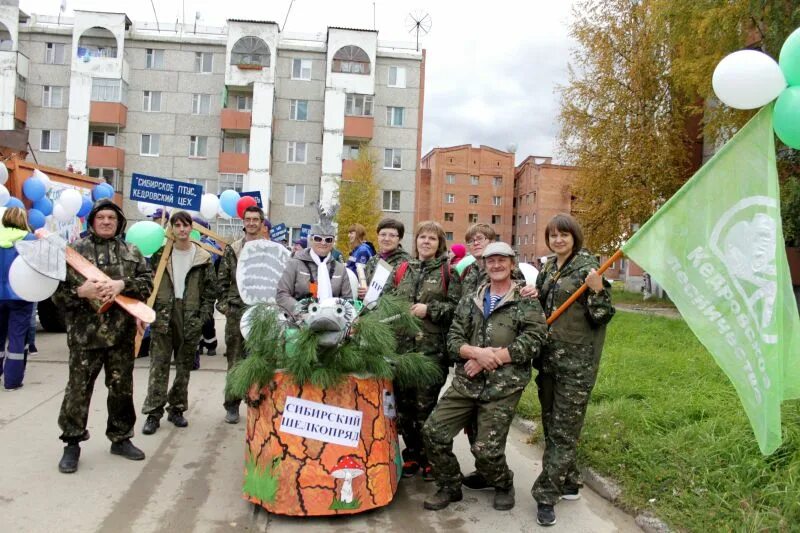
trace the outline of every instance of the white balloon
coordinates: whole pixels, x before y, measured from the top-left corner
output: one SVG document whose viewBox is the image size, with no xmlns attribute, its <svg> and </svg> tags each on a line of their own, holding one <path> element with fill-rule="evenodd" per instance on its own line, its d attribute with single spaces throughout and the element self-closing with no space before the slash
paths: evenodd
<svg viewBox="0 0 800 533">
<path fill-rule="evenodd" d="M 151 216 L 155 213 L 159 206 L 146 202 L 138 201 L 137 206 L 140 213 L 147 217 Z"/>
<path fill-rule="evenodd" d="M 242 337 L 246 340 L 249 336 L 250 331 L 251 327 L 251 320 L 254 309 L 255 311 L 255 306 L 248 306 L 246 310 L 243 314 L 240 320 L 240 330 Z"/>
<path fill-rule="evenodd" d="M 777 97 L 786 87 L 787 83 L 778 63 L 769 56 L 759 51 L 753 50 L 741 50 L 728 55 L 717 65 L 712 78 L 712 86 L 717 97 L 728 106 L 738 109 L 753 109 L 761 107 L 767 104 Z"/>
<path fill-rule="evenodd" d="M 5 164 L 6 163 L 0 162 L 0 184 L 4 185 L 7 181 L 8 177 L 8 170 Z"/>
<path fill-rule="evenodd" d="M 56 205 L 61 205 L 66 213 L 68 213 L 70 217 L 77 215 L 81 208 L 82 204 L 82 196 L 76 189 L 64 189 L 56 202 Z"/>
<path fill-rule="evenodd" d="M 53 207 L 52 217 L 58 221 L 64 223 L 71 221 L 75 215 L 67 212 L 63 205 L 57 202 Z"/>
<path fill-rule="evenodd" d="M 59 284 L 59 280 L 45 276 L 32 268 L 28 264 L 21 256 L 17 256 L 10 266 L 8 276 L 10 285 L 13 291 L 22 299 L 30 302 L 38 302 L 49 298 L 56 290 Z"/>
<path fill-rule="evenodd" d="M 46 191 L 51 190 L 52 186 L 52 182 L 46 174 L 36 168 L 33 172 L 33 177 L 42 181 L 45 185 Z"/>
<path fill-rule="evenodd" d="M 212 220 L 217 214 L 220 208 L 219 199 L 217 196 L 211 193 L 204 193 L 201 199 L 200 214 L 205 220 Z"/>
<path fill-rule="evenodd" d="M 6 187 L 4 186 L 6 185 L 0 185 L 0 206 L 5 206 L 5 204 L 9 201 L 10 197 L 10 193 Z"/>
</svg>

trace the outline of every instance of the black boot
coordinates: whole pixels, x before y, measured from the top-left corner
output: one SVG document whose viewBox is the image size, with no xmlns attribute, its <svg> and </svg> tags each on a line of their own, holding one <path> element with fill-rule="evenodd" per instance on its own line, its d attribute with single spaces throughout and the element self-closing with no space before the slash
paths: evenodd
<svg viewBox="0 0 800 533">
<path fill-rule="evenodd" d="M 151 435 L 155 433 L 160 426 L 160 422 L 159 418 L 154 415 L 148 415 L 145 423 L 142 429 L 142 433 L 146 435 Z"/>
<path fill-rule="evenodd" d="M 510 510 L 515 506 L 515 494 L 513 486 L 506 489 L 496 487 L 493 505 L 494 509 L 503 511 Z"/>
<path fill-rule="evenodd" d="M 225 422 L 231 424 L 237 424 L 240 418 L 238 405 L 233 406 L 227 406 L 226 411 Z"/>
<path fill-rule="evenodd" d="M 461 501 L 463 498 L 462 492 L 460 488 L 455 489 L 451 489 L 440 487 L 438 491 L 433 495 L 425 499 L 423 506 L 425 509 L 432 510 L 440 510 L 446 508 L 451 503 Z"/>
<path fill-rule="evenodd" d="M 144 452 L 133 445 L 130 439 L 127 439 L 120 442 L 113 442 L 111 445 L 110 452 L 115 455 L 119 455 L 130 460 L 144 460 L 145 456 Z"/>
<path fill-rule="evenodd" d="M 176 427 L 183 428 L 188 426 L 188 422 L 182 414 L 182 413 L 177 411 L 173 411 L 168 414 L 167 420 L 175 425 Z"/>
<path fill-rule="evenodd" d="M 63 454 L 58 466 L 60 472 L 66 474 L 77 472 L 80 454 L 80 448 L 79 444 L 76 443 L 65 446 Z"/>
</svg>

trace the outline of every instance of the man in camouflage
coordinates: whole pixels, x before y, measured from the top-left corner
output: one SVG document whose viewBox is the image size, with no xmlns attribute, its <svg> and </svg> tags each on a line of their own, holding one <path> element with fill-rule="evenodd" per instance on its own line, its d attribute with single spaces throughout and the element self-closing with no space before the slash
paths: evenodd
<svg viewBox="0 0 800 533">
<path fill-rule="evenodd" d="M 385 261 L 393 268 L 410 258 L 409 254 L 405 251 L 400 243 L 404 236 L 404 224 L 398 220 L 391 218 L 384 218 L 379 223 L 377 227 L 379 253 L 370 258 L 365 267 L 365 271 L 367 283 L 370 283 L 378 264 L 381 259 Z M 363 300 L 364 296 L 366 295 L 367 289 L 359 287 L 358 298 Z"/>
<path fill-rule="evenodd" d="M 264 215 L 262 210 L 255 206 L 250 206 L 243 212 L 244 236 L 236 240 L 226 247 L 219 269 L 217 278 L 218 282 L 219 298 L 217 302 L 217 308 L 226 318 L 225 334 L 228 375 L 235 364 L 245 357 L 244 342 L 240 329 L 240 321 L 245 309 L 245 305 L 240 296 L 236 279 L 237 264 L 242 249 L 246 243 L 254 240 L 263 239 Z M 224 406 L 226 410 L 225 422 L 235 425 L 239 420 L 239 406 L 241 402 L 241 398 L 229 395 L 226 388 Z"/>
<path fill-rule="evenodd" d="M 66 444 L 58 469 L 63 473 L 72 473 L 77 470 L 80 453 L 80 442 L 89 438 L 87 423 L 89 407 L 95 381 L 103 368 L 108 391 L 108 418 L 106 434 L 111 442 L 111 453 L 133 460 L 144 460 L 145 454 L 131 443 L 136 416 L 132 398 L 134 353 L 134 340 L 137 328 L 137 320 L 116 305 L 112 305 L 106 312 L 98 314 L 97 309 L 105 302 L 120 294 L 143 300 L 147 299 L 152 289 L 151 272 L 143 256 L 135 246 L 126 243 L 122 237 L 126 222 L 123 211 L 112 202 L 104 199 L 97 202 L 88 216 L 89 235 L 73 243 L 71 247 L 109 276 L 110 280 L 86 279 L 69 267 L 66 280 L 62 282 L 53 297 L 55 305 L 64 311 L 69 351 L 69 376 L 58 420 L 62 433 L 61 438 Z"/>
<path fill-rule="evenodd" d="M 515 253 L 507 243 L 495 242 L 486 246 L 481 259 L 490 279 L 473 298 L 463 297 L 459 303 L 447 340 L 451 357 L 456 358 L 456 371 L 451 385 L 439 402 L 423 428 L 425 444 L 438 487 L 438 492 L 424 501 L 424 508 L 432 510 L 444 509 L 451 503 L 462 499 L 461 484 L 462 478 L 458 462 L 452 451 L 453 438 L 477 413 L 476 436 L 471 448 L 478 472 L 489 485 L 495 488 L 494 507 L 499 510 L 510 510 L 514 505 L 513 473 L 506 463 L 505 452 L 506 439 L 516 406 L 531 376 L 531 366 L 546 338 L 545 319 L 537 299 L 520 297 L 520 286 L 511 279 Z"/>
<path fill-rule="evenodd" d="M 174 244 L 159 286 L 154 306 L 157 316 L 151 327 L 150 367 L 148 391 L 142 410 L 147 418 L 141 433 L 154 434 L 158 428 L 166 406 L 169 401 L 168 420 L 178 427 L 185 427 L 189 424 L 183 414 L 188 406 L 188 387 L 191 370 L 204 323 L 213 317 L 213 308 L 216 295 L 216 274 L 210 253 L 191 241 L 192 217 L 184 211 L 175 211 L 169 221 L 174 239 Z M 171 358 L 175 352 L 176 375 L 171 389 L 167 392 Z M 164 251 L 164 247 L 152 256 L 152 263 L 157 266 L 160 262 Z"/>
</svg>

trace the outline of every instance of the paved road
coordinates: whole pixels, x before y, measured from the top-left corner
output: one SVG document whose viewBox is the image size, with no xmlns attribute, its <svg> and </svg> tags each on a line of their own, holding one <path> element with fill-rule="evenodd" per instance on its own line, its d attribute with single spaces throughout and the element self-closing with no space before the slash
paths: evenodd
<svg viewBox="0 0 800 533">
<path fill-rule="evenodd" d="M 241 499 L 245 424 L 225 425 L 221 403 L 225 358 L 202 356 L 202 369 L 191 374 L 189 428 L 177 429 L 163 419 L 161 428 L 153 437 L 139 434 L 144 417 L 138 419 L 134 442 L 148 454 L 144 462 L 132 462 L 109 454 L 105 436 L 106 392 L 100 377 L 95 392 L 88 424 L 92 438 L 84 444 L 78 473 L 64 476 L 56 471 L 63 445 L 58 439 L 57 417 L 67 376 L 65 335 L 41 334 L 37 340 L 41 355 L 30 358 L 24 388 L 13 392 L 0 392 L 0 530 L 20 532 L 70 531 L 131 532 L 315 531 L 336 532 L 500 532 L 535 531 L 535 505 L 528 492 L 540 468 L 541 450 L 526 443 L 526 435 L 512 427 L 508 448 L 509 463 L 516 474 L 517 506 L 510 512 L 496 512 L 491 506 L 492 492 L 465 492 L 465 500 L 437 513 L 421 509 L 423 498 L 435 488 L 417 479 L 403 481 L 391 506 L 351 517 L 301 519 L 271 515 Z M 557 505 L 558 524 L 549 531 L 588 532 L 640 531 L 632 519 L 586 488 L 581 500 Z M 148 359 L 139 359 L 135 371 L 135 404 L 140 409 L 146 392 Z M 465 437 L 458 437 L 456 449 L 464 471 L 473 469 Z"/>
</svg>

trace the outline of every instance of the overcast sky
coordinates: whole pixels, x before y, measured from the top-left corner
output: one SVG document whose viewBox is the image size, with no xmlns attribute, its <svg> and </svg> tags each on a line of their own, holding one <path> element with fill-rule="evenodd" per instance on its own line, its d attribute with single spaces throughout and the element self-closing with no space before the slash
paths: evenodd
<svg viewBox="0 0 800 533">
<path fill-rule="evenodd" d="M 324 32 L 327 26 L 339 26 L 373 28 L 373 9 L 380 40 L 414 42 L 414 34 L 408 31 L 411 13 L 427 15 L 432 23 L 430 33 L 421 38 L 421 46 L 427 49 L 425 108 L 423 127 L 423 155 L 433 147 L 465 144 L 486 145 L 505 150 L 512 143 L 518 145 L 517 163 L 529 155 L 545 156 L 555 155 L 556 145 L 558 99 L 554 91 L 557 84 L 564 84 L 571 42 L 568 33 L 572 0 L 530 0 L 523 2 L 508 0 L 438 0 L 426 2 L 415 0 L 294 0 L 284 30 L 291 32 Z M 152 0 L 79 0 L 67 0 L 66 16 L 72 16 L 72 9 L 124 12 L 134 21 L 153 21 L 156 15 L 160 23 L 173 23 L 184 16 L 187 23 L 194 22 L 195 13 L 200 13 L 200 25 L 223 26 L 227 18 L 273 20 L 282 26 L 291 0 Z M 27 13 L 57 15 L 62 0 L 20 0 L 20 8 Z"/>
</svg>

